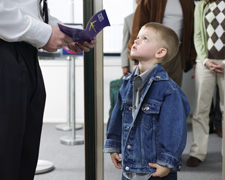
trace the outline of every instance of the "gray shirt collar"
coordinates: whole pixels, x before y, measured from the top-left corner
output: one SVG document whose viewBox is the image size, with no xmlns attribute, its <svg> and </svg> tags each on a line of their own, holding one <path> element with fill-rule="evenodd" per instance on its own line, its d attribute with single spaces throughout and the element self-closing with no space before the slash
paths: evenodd
<svg viewBox="0 0 225 180">
<path fill-rule="evenodd" d="M 140 73 L 139 67 L 136 68 L 134 75 L 134 79 L 138 76 L 141 78 L 142 82 L 142 87 L 144 85 L 149 78 L 153 72 L 153 71 L 157 65 L 156 63 L 155 65 L 154 65 L 150 68 L 141 74 Z"/>
</svg>

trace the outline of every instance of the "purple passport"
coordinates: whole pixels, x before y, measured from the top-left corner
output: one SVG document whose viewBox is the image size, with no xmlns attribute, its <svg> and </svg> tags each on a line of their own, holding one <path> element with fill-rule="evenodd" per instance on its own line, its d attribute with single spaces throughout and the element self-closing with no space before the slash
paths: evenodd
<svg viewBox="0 0 225 180">
<path fill-rule="evenodd" d="M 110 22 L 109 21 L 105 10 L 101 10 L 92 16 L 88 23 L 86 27 L 86 29 L 79 29 L 67 26 L 62 24 L 58 24 L 60 30 L 72 38 L 74 42 L 89 41 L 93 40 L 93 39 L 101 30 L 107 26 L 110 26 Z"/>
</svg>

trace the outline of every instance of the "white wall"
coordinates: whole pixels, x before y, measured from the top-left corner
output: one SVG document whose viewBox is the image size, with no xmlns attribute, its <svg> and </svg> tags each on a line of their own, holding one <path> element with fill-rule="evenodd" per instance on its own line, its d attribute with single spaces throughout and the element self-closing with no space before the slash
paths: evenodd
<svg viewBox="0 0 225 180">
<path fill-rule="evenodd" d="M 52 15 L 56 17 L 63 22 L 68 23 L 82 23 L 83 21 L 83 0 L 62 0 L 64 1 L 58 0 L 48 0 L 48 4 L 50 9 L 51 16 Z M 135 5 L 135 0 L 128 0 L 124 1 L 118 0 L 103 0 L 103 8 L 106 9 L 107 14 L 109 19 L 110 19 L 111 24 L 123 24 L 123 18 L 125 17 L 134 11 Z M 73 18 L 74 15 L 74 20 Z"/>
<path fill-rule="evenodd" d="M 65 60 L 56 60 L 58 61 L 52 60 L 40 60 L 40 64 L 42 71 L 44 79 L 47 96 L 46 99 L 46 103 L 44 115 L 44 122 L 66 122 L 67 114 L 67 94 L 68 96 L 67 89 L 67 61 Z"/>
<path fill-rule="evenodd" d="M 68 119 L 68 61 L 65 57 L 60 60 L 40 60 L 40 63 L 45 83 L 47 96 L 46 100 L 46 104 L 44 116 L 44 122 L 55 123 L 66 123 Z M 120 67 L 120 57 L 105 57 L 104 60 L 104 121 L 107 122 L 108 118 L 108 112 L 110 107 L 109 90 L 109 85 L 110 81 L 122 77 L 122 71 Z M 84 78 L 83 67 L 83 58 L 80 56 L 76 58 L 76 112 L 76 123 L 84 123 L 84 83 L 83 76 Z"/>
<path fill-rule="evenodd" d="M 48 3 L 51 15 L 57 18 L 61 21 L 65 23 L 75 23 L 82 24 L 83 22 L 83 0 L 48 0 Z"/>
</svg>

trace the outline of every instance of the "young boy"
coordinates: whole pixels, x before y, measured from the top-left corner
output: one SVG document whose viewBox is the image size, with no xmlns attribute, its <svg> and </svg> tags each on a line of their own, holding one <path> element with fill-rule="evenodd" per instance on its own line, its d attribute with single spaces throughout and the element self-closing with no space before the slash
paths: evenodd
<svg viewBox="0 0 225 180">
<path fill-rule="evenodd" d="M 126 76 L 118 94 L 117 103 L 113 111 L 107 133 L 107 139 L 105 145 L 104 152 L 111 154 L 112 161 L 116 168 L 123 168 L 123 179 L 140 180 L 154 180 L 158 179 L 177 180 L 177 172 L 180 168 L 181 164 L 181 156 L 186 144 L 187 129 L 186 128 L 186 119 L 189 113 L 189 104 L 183 92 L 174 81 L 169 78 L 167 72 L 162 68 L 161 64 L 169 61 L 176 55 L 179 45 L 179 41 L 175 32 L 169 28 L 161 24 L 155 23 L 148 23 L 142 27 L 131 49 L 131 56 L 139 61 L 139 64 L 131 75 Z M 119 153 L 122 153 L 122 159 L 120 158 Z"/>
</svg>

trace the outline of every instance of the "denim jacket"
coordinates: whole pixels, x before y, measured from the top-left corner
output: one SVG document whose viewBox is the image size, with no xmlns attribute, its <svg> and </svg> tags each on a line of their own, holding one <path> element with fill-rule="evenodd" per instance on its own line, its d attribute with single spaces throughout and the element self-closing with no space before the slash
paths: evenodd
<svg viewBox="0 0 225 180">
<path fill-rule="evenodd" d="M 181 156 L 186 144 L 187 130 L 186 120 L 190 109 L 188 101 L 184 94 L 177 84 L 171 80 L 166 72 L 160 64 L 154 69 L 154 71 L 145 85 L 145 89 L 140 99 L 140 102 L 133 119 L 132 114 L 133 90 L 132 82 L 134 77 L 134 72 L 126 77 L 123 84 L 120 89 L 118 95 L 117 102 L 112 113 L 107 133 L 107 139 L 105 143 L 104 150 L 105 153 L 113 152 L 122 153 L 122 170 L 127 173 L 131 172 L 140 173 L 154 173 L 155 169 L 150 167 L 147 163 L 156 163 L 170 168 L 174 171 L 179 171 L 181 164 Z"/>
</svg>

